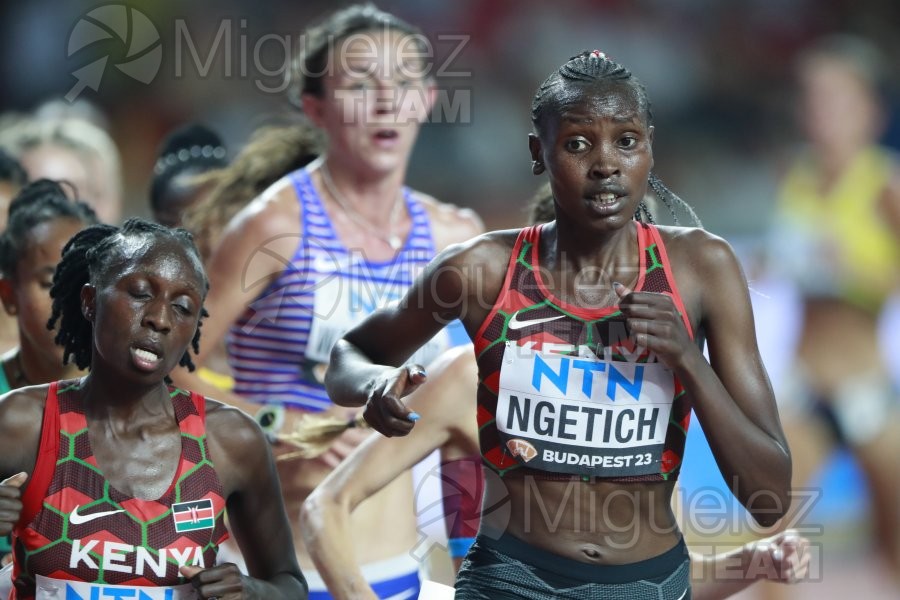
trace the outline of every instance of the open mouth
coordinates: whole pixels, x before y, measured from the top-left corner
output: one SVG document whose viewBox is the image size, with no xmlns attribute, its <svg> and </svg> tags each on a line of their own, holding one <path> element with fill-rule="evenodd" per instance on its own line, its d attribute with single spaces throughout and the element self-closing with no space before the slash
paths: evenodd
<svg viewBox="0 0 900 600">
<path fill-rule="evenodd" d="M 595 202 L 601 205 L 613 205 L 619 197 L 613 193 L 602 193 L 594 195 L 593 199 Z"/>
<path fill-rule="evenodd" d="M 374 135 L 375 139 L 379 141 L 391 141 L 395 140 L 399 138 L 399 133 L 394 130 L 385 129 L 376 131 Z"/>
<path fill-rule="evenodd" d="M 132 347 L 131 352 L 133 363 L 140 369 L 146 371 L 151 371 L 156 369 L 162 361 L 162 356 L 155 351 L 140 347 Z"/>
</svg>

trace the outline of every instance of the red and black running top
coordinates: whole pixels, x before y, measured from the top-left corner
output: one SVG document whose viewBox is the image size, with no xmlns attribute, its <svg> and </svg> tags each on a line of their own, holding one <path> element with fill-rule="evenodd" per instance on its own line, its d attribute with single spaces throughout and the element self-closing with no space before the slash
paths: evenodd
<svg viewBox="0 0 900 600">
<path fill-rule="evenodd" d="M 480 446 L 484 464 L 502 476 L 515 472 L 545 479 L 598 478 L 616 481 L 658 481 L 678 478 L 692 406 L 676 376 L 653 354 L 635 346 L 626 332 L 625 320 L 617 305 L 589 309 L 563 302 L 548 289 L 539 269 L 538 250 L 542 225 L 521 229 L 512 252 L 506 277 L 498 299 L 476 335 L 475 348 L 479 371 L 478 418 Z M 657 227 L 635 221 L 640 258 L 634 290 L 671 295 L 690 335 L 694 336 Z"/>
<path fill-rule="evenodd" d="M 224 521 L 225 500 L 222 487 L 210 459 L 205 426 L 205 399 L 201 396 L 170 387 L 170 394 L 181 435 L 181 459 L 171 485 L 158 500 L 144 500 L 125 495 L 110 485 L 99 468 L 92 451 L 84 407 L 74 393 L 82 383 L 78 380 L 51 383 L 46 402 L 39 453 L 33 476 L 23 495 L 24 510 L 14 534 L 14 600 L 51 597 L 54 589 L 61 597 L 108 597 L 92 589 L 101 586 L 134 586 L 177 587 L 187 582 L 177 571 L 181 565 L 214 566 L 219 546 L 228 536 Z M 142 597 L 132 592 L 116 592 L 128 597 Z"/>
</svg>

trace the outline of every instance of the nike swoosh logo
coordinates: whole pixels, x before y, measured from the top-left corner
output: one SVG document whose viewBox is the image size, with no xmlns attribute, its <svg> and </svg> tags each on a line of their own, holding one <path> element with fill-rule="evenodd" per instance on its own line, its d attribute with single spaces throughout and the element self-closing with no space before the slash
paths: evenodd
<svg viewBox="0 0 900 600">
<path fill-rule="evenodd" d="M 80 505 L 77 505 L 71 512 L 69 516 L 69 522 L 74 525 L 80 525 L 94 520 L 100 518 L 123 512 L 123 509 L 93 513 L 85 515 L 77 513 Z"/>
<path fill-rule="evenodd" d="M 513 315 L 508 324 L 509 329 L 516 330 L 535 325 L 563 318 L 566 315 L 560 315 L 552 317 L 541 318 L 524 321 L 518 319 L 519 310 Z"/>
</svg>

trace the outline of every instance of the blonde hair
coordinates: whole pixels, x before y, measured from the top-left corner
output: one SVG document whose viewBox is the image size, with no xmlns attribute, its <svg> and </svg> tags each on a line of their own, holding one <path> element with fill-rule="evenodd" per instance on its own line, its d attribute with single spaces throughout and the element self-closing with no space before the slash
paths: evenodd
<svg viewBox="0 0 900 600">
<path fill-rule="evenodd" d="M 365 420 L 362 412 L 353 419 L 347 420 L 331 416 L 323 416 L 311 414 L 305 414 L 298 421 L 295 430 L 290 433 L 278 435 L 278 439 L 295 448 L 295 451 L 279 456 L 276 460 L 283 461 L 297 458 L 310 459 L 318 457 L 328 449 L 335 439 L 348 429 L 356 427 L 361 428 L 369 428 L 369 424 Z"/>
<path fill-rule="evenodd" d="M 30 150 L 43 146 L 56 146 L 73 151 L 85 165 L 88 172 L 96 173 L 90 163 L 93 159 L 105 173 L 99 174 L 109 182 L 110 188 L 105 190 L 120 209 L 122 202 L 122 183 L 120 155 L 114 142 L 107 132 L 97 125 L 83 118 L 70 116 L 61 116 L 48 118 L 24 117 L 12 120 L 8 126 L 0 130 L 0 147 L 19 159 Z M 80 199 L 93 200 L 84 196 L 84 190 L 78 190 Z"/>
</svg>

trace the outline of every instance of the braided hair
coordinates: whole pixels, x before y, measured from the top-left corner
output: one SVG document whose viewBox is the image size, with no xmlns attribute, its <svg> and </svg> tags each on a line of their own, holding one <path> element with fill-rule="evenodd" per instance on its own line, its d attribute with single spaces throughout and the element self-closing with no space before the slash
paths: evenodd
<svg viewBox="0 0 900 600">
<path fill-rule="evenodd" d="M 26 184 L 28 180 L 27 174 L 19 162 L 11 155 L 0 148 L 0 182 L 9 183 L 15 188 L 20 188 Z"/>
<path fill-rule="evenodd" d="M 649 128 L 653 123 L 651 104 L 644 85 L 626 68 L 597 50 L 583 52 L 571 58 L 540 85 L 532 101 L 531 118 L 536 131 L 540 132 L 547 114 L 561 114 L 567 106 L 581 98 L 581 91 L 575 86 L 596 83 L 620 83 L 631 87 L 639 110 Z M 650 173 L 647 184 L 668 209 L 676 224 L 680 223 L 675 208 L 684 210 L 696 226 L 702 227 L 702 223 L 692 207 L 666 187 L 656 174 Z M 639 221 L 654 224 L 655 220 L 646 203 L 642 199 L 633 217 Z"/>
<path fill-rule="evenodd" d="M 71 356 L 78 368 L 83 369 L 91 367 L 92 349 L 92 323 L 82 315 L 81 290 L 84 284 L 96 282 L 108 273 L 110 265 L 116 264 L 115 257 L 124 239 L 136 236 L 148 236 L 176 241 L 201 264 L 199 253 L 189 232 L 183 229 L 171 229 L 140 218 L 131 218 L 126 221 L 122 227 L 100 224 L 89 227 L 76 234 L 63 248 L 63 256 L 54 274 L 50 295 L 52 299 L 52 314 L 47 327 L 53 329 L 59 322 L 59 327 L 55 342 L 64 348 L 63 362 L 67 365 Z M 199 350 L 201 320 L 209 315 L 205 308 L 201 308 L 197 330 L 191 342 L 191 347 L 196 354 Z M 194 371 L 194 365 L 187 350 L 179 361 L 179 365 Z M 208 280 L 202 270 L 204 289 L 208 289 Z"/>
<path fill-rule="evenodd" d="M 172 194 L 173 180 L 182 175 L 197 175 L 212 170 L 224 168 L 227 164 L 224 144 L 219 135 L 210 129 L 198 123 L 190 123 L 171 132 L 162 143 L 155 166 L 150 188 L 150 205 L 154 213 L 163 212 L 173 201 Z"/>
<path fill-rule="evenodd" d="M 28 236 L 38 225 L 59 219 L 70 219 L 82 222 L 86 225 L 98 224 L 98 219 L 93 209 L 84 202 L 69 200 L 60 182 L 45 179 L 40 179 L 23 187 L 9 205 L 9 215 L 6 228 L 0 236 L 0 277 L 13 280 L 16 276 L 16 267 L 29 241 Z"/>
</svg>

